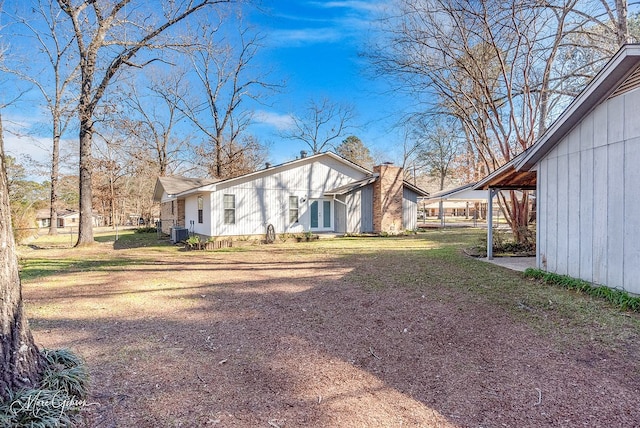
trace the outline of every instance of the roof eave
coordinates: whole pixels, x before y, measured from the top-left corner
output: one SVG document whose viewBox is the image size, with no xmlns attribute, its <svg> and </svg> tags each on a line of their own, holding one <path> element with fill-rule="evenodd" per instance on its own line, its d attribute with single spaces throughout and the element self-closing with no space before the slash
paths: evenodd
<svg viewBox="0 0 640 428">
<path fill-rule="evenodd" d="M 403 180 L 403 186 L 407 187 L 419 196 L 421 197 L 425 197 L 429 196 L 429 192 L 426 191 L 416 186 L 405 180 L 404 182 Z"/>
<path fill-rule="evenodd" d="M 527 151 L 525 156 L 514 165 L 516 171 L 528 171 L 532 168 L 569 132 L 588 114 L 593 110 L 616 89 L 618 85 L 626 79 L 635 69 L 640 61 L 640 44 L 630 44 L 622 47 L 565 110 L 531 149 Z"/>
</svg>

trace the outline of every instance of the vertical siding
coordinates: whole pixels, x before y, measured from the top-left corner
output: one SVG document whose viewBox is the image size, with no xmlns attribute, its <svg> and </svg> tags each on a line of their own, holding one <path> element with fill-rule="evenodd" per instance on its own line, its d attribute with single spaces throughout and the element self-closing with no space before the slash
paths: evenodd
<svg viewBox="0 0 640 428">
<path fill-rule="evenodd" d="M 574 276 L 581 278 L 591 278 L 593 271 L 593 226 L 594 224 L 592 194 L 593 196 L 593 151 L 591 147 L 582 152 L 580 158 L 580 183 L 579 204 L 580 208 L 579 223 L 579 234 L 576 239 L 580 239 L 580 269 L 579 274 Z"/>
<path fill-rule="evenodd" d="M 548 218 L 547 211 L 547 189 L 549 180 L 548 179 L 547 170 L 548 162 L 543 162 L 538 166 L 537 173 L 536 212 L 536 235 L 537 257 L 536 263 L 538 268 L 547 270 L 547 244 L 548 240 L 547 233 Z"/>
<path fill-rule="evenodd" d="M 214 229 L 216 235 L 252 235 L 265 233 L 267 224 L 273 224 L 276 233 L 308 231 L 310 226 L 309 208 L 311 199 L 323 198 L 324 192 L 363 178 L 364 173 L 331 158 L 322 157 L 271 172 L 266 169 L 264 173 L 218 185 L 215 193 L 213 207 Z M 236 198 L 236 224 L 232 225 L 224 224 L 222 199 L 224 194 L 234 194 Z M 289 196 L 297 196 L 299 200 L 299 222 L 289 224 Z M 334 207 L 334 228 L 337 207 Z"/>
<path fill-rule="evenodd" d="M 372 233 L 374 229 L 373 228 L 373 185 L 369 185 L 359 190 L 360 196 L 360 200 L 359 215 L 357 216 L 359 219 L 359 223 L 360 233 Z"/>
<path fill-rule="evenodd" d="M 634 90 L 603 102 L 561 141 L 538 165 L 538 244 L 541 268 L 546 260 L 548 270 L 617 288 L 622 288 L 640 294 L 640 190 L 640 95 L 640 90 Z"/>
<path fill-rule="evenodd" d="M 568 245 L 569 205 L 568 180 L 569 176 L 567 151 L 563 150 L 559 155 L 557 159 L 557 218 L 556 245 L 557 251 L 556 256 L 557 260 L 556 267 L 557 271 L 568 272 Z M 567 145 L 560 147 L 566 149 Z"/>
<path fill-rule="evenodd" d="M 369 233 L 373 231 L 373 185 L 368 185 L 345 196 L 345 200 L 347 203 L 347 208 L 346 212 L 347 218 L 347 233 Z"/>
<path fill-rule="evenodd" d="M 568 214 L 566 226 L 567 226 L 567 243 L 568 247 L 567 268 L 568 274 L 573 277 L 579 277 L 580 273 L 581 244 L 580 237 L 580 221 L 582 214 L 580 200 L 580 179 L 581 165 L 579 147 L 579 140 L 576 152 L 569 151 L 568 160 L 568 198 L 567 202 Z"/>
<path fill-rule="evenodd" d="M 607 232 L 608 237 L 607 256 L 607 262 L 608 272 L 605 284 L 611 287 L 621 288 L 623 285 L 623 266 L 624 230 L 624 143 L 618 143 L 608 145 L 608 170 L 607 174 L 608 180 L 607 192 L 606 197 L 608 201 L 608 205 L 607 209 L 608 213 Z"/>
<path fill-rule="evenodd" d="M 558 208 L 558 186 L 550 183 L 558 183 L 558 171 L 557 158 L 550 158 L 547 162 L 547 178 L 549 185 L 547 189 L 547 213 L 546 217 L 547 225 L 547 269 L 552 272 L 557 272 L 558 254 L 557 250 L 558 230 L 558 222 L 557 218 Z"/>
<path fill-rule="evenodd" d="M 334 226 L 335 232 L 340 233 L 348 233 L 347 224 L 347 213 L 346 196 L 342 195 L 343 196 L 338 196 L 334 202 Z"/>
<path fill-rule="evenodd" d="M 599 146 L 593 150 L 594 155 L 593 172 L 594 170 L 593 193 L 589 198 L 593 206 L 593 213 L 594 217 L 593 230 L 593 278 L 582 278 L 600 284 L 606 283 L 607 273 L 607 256 L 606 258 L 607 240 L 608 206 L 606 197 L 607 189 L 607 146 Z"/>
<path fill-rule="evenodd" d="M 625 189 L 624 193 L 625 197 L 624 205 L 625 225 L 624 258 L 624 288 L 635 293 L 640 294 L 640 200 L 638 188 L 640 181 L 640 138 L 635 138 L 626 142 L 625 150 L 625 175 L 624 179 L 625 185 Z M 635 121 L 640 124 L 640 119 Z"/>
<path fill-rule="evenodd" d="M 403 187 L 403 229 L 412 231 L 417 229 L 417 194 L 409 189 Z"/>
</svg>

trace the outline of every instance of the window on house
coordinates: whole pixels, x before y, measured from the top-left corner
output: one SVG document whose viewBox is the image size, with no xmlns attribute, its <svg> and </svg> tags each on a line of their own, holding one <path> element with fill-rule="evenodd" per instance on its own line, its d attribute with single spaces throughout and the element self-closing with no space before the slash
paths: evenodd
<svg viewBox="0 0 640 428">
<path fill-rule="evenodd" d="M 203 223 L 203 200 L 202 196 L 198 196 L 197 200 L 198 208 L 198 223 L 201 224 Z"/>
<path fill-rule="evenodd" d="M 223 195 L 224 215 L 224 224 L 235 224 L 235 195 L 226 194 Z"/>
<path fill-rule="evenodd" d="M 171 201 L 171 215 L 174 215 L 174 201 Z"/>
<path fill-rule="evenodd" d="M 299 216 L 299 201 L 297 196 L 290 196 L 289 199 L 289 223 L 294 223 L 298 222 Z"/>
</svg>

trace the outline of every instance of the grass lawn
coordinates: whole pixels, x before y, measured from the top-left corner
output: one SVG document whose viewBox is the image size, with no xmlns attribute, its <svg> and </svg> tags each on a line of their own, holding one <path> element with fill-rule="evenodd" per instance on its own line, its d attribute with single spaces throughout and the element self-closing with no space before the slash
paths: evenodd
<svg viewBox="0 0 640 428">
<path fill-rule="evenodd" d="M 640 376 L 640 316 L 619 311 L 600 300 L 522 278 L 521 274 L 465 256 L 462 249 L 478 242 L 485 231 L 469 229 L 434 230 L 407 237 L 325 239 L 301 243 L 279 240 L 273 245 L 250 245 L 218 251 L 188 251 L 157 239 L 156 235 L 119 231 L 117 242 L 111 230 L 96 235 L 97 244 L 87 248 L 62 248 L 60 243 L 46 236 L 20 249 L 24 299 L 36 342 L 47 348 L 69 347 L 86 358 L 92 377 L 91 401 L 98 404 L 86 409 L 86 426 L 279 426 L 382 426 L 640 426 L 639 392 Z"/>
</svg>

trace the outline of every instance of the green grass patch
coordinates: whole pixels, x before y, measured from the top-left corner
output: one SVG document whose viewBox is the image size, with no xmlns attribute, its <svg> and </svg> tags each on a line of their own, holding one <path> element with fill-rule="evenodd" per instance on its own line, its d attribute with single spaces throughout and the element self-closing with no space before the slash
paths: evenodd
<svg viewBox="0 0 640 428">
<path fill-rule="evenodd" d="M 610 303 L 621 310 L 640 312 L 640 297 L 630 296 L 626 291 L 607 287 L 594 285 L 586 281 L 568 276 L 544 271 L 539 269 L 528 268 L 524 274 L 526 277 L 542 281 L 543 283 L 558 286 L 569 290 L 573 290 L 595 297 L 600 298 Z"/>
<path fill-rule="evenodd" d="M 82 257 L 80 253 L 75 253 L 76 257 L 56 258 L 33 258 L 31 257 L 21 260 L 20 276 L 22 280 L 26 281 L 62 273 L 78 272 L 101 271 L 138 264 L 141 260 L 135 260 L 128 258 L 121 258 L 87 259 Z"/>
<path fill-rule="evenodd" d="M 602 300 L 579 294 L 563 288 L 541 286 L 523 277 L 522 273 L 514 271 L 468 256 L 463 251 L 483 232 L 467 231 L 431 231 L 419 234 L 423 242 L 421 246 L 408 247 L 402 250 L 401 242 L 386 241 L 370 248 L 370 252 L 350 253 L 345 251 L 348 262 L 355 267 L 346 275 L 345 280 L 375 292 L 383 293 L 391 288 L 405 288 L 437 301 L 455 304 L 462 308 L 477 305 L 489 305 L 496 311 L 507 311 L 516 321 L 525 323 L 545 337 L 553 338 L 562 348 L 571 349 L 594 341 L 611 348 L 623 347 L 622 343 L 640 336 L 640 319 L 612 308 Z M 602 289 L 597 293 L 608 293 Z"/>
</svg>

